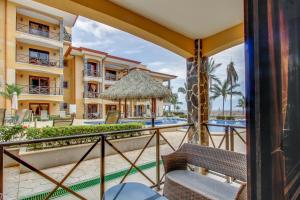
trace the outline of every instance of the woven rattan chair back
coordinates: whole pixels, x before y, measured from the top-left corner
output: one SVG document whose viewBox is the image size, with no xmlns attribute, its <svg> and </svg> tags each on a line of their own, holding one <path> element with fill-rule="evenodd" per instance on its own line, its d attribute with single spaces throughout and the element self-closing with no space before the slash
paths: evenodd
<svg viewBox="0 0 300 200">
<path fill-rule="evenodd" d="M 181 157 L 183 152 L 184 156 L 185 154 L 186 163 L 205 168 L 225 175 L 226 175 L 242 181 L 246 182 L 246 176 L 247 178 L 246 169 L 246 156 L 243 154 L 235 152 L 204 146 L 194 144 L 190 144 L 186 143 L 177 151 Z"/>
</svg>

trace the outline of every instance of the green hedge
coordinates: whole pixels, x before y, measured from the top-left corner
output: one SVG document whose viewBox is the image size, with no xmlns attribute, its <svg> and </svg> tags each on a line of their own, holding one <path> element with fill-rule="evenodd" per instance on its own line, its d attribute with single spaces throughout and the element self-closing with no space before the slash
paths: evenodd
<svg viewBox="0 0 300 200">
<path fill-rule="evenodd" d="M 233 116 L 216 116 L 216 119 L 221 120 L 235 120 L 235 117 Z"/>
<path fill-rule="evenodd" d="M 99 125 L 79 126 L 55 127 L 31 128 L 26 129 L 27 140 L 28 139 L 37 139 L 55 137 L 68 136 L 72 135 L 87 134 L 95 133 L 108 132 L 116 131 L 125 130 L 139 129 L 144 127 L 144 124 L 140 123 L 129 123 L 125 124 L 103 124 Z"/>
<path fill-rule="evenodd" d="M 11 140 L 18 135 L 23 133 L 24 129 L 22 126 L 4 126 L 0 127 L 0 140 L 3 141 L 9 141 Z"/>
</svg>

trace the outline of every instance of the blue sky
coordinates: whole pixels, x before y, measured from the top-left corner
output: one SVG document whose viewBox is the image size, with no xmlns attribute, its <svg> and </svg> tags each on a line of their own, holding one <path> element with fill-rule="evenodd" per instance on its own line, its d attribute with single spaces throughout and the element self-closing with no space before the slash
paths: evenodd
<svg viewBox="0 0 300 200">
<path fill-rule="evenodd" d="M 152 70 L 160 72 L 172 74 L 178 76 L 178 78 L 172 81 L 173 91 L 177 92 L 178 87 L 183 86 L 186 79 L 186 60 L 183 58 L 159 46 L 130 34 L 106 25 L 81 17 L 79 17 L 73 29 L 73 45 L 85 47 L 107 52 L 113 55 L 136 60 L 141 62 Z M 214 56 L 216 62 L 224 64 L 218 71 L 217 74 L 220 78 L 225 78 L 225 70 L 227 63 L 229 63 L 231 59 L 235 62 L 241 78 L 241 83 L 244 83 L 244 77 L 243 49 L 243 45 L 238 46 L 227 50 Z M 213 105 L 215 109 L 219 108 L 221 100 L 217 99 Z M 184 102 L 184 101 L 184 96 L 180 94 L 180 101 Z M 184 103 L 181 108 L 185 110 L 186 104 Z"/>
</svg>

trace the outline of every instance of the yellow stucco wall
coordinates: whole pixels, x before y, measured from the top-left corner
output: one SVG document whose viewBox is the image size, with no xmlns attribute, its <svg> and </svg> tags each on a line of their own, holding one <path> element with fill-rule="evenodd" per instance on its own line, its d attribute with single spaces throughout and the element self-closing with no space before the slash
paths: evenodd
<svg viewBox="0 0 300 200">
<path fill-rule="evenodd" d="M 59 115 L 60 109 L 60 107 L 59 102 L 55 102 L 43 101 L 35 101 L 32 100 L 28 101 L 20 101 L 18 107 L 19 105 L 19 110 L 28 109 L 29 109 L 29 104 L 32 103 L 48 103 L 49 105 L 49 111 L 50 115 Z"/>
<path fill-rule="evenodd" d="M 83 118 L 84 111 L 83 94 L 84 90 L 83 77 L 83 69 L 84 69 L 83 65 L 83 61 L 82 57 L 78 56 L 76 56 L 75 59 L 75 98 L 77 110 L 76 117 L 79 118 Z"/>
<path fill-rule="evenodd" d="M 64 102 L 70 104 L 74 104 L 75 102 L 75 91 L 76 93 L 75 86 L 75 62 L 74 64 L 75 59 L 73 57 L 69 59 L 64 63 L 68 63 L 67 64 L 64 68 L 64 81 L 67 81 L 68 83 L 68 88 L 65 88 L 64 91 Z"/>
</svg>

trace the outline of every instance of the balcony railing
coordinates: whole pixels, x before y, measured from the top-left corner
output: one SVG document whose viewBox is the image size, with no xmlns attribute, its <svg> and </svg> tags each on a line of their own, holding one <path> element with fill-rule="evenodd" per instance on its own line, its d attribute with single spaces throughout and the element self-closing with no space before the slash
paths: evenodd
<svg viewBox="0 0 300 200">
<path fill-rule="evenodd" d="M 48 199 L 51 197 L 56 197 L 64 193 L 78 197 L 80 199 L 88 199 L 76 191 L 74 185 L 65 182 L 70 176 L 89 155 L 100 142 L 100 164 L 99 169 L 100 177 L 94 180 L 100 187 L 100 199 L 102 199 L 107 182 L 113 178 L 123 183 L 128 176 L 134 172 L 141 175 L 150 183 L 150 187 L 155 187 L 159 190 L 164 181 L 165 175 L 161 168 L 161 154 L 168 148 L 168 153 L 175 151 L 181 147 L 183 143 L 187 142 L 187 137 L 191 139 L 196 134 L 194 124 L 178 124 L 176 125 L 164 126 L 147 128 L 130 130 L 88 134 L 77 135 L 61 137 L 24 141 L 13 141 L 0 143 L 0 163 L 3 163 L 5 155 L 16 161 L 49 181 L 55 185 L 54 189 L 45 193 L 38 197 L 40 199 Z M 83 152 L 82 157 L 78 156 L 79 159 L 67 173 L 57 180 L 35 166 L 33 162 L 29 163 L 13 153 L 9 151 L 9 147 L 24 147 L 32 145 L 43 146 L 49 146 L 58 147 L 55 145 L 62 144 L 70 145 L 75 142 L 76 144 L 91 143 L 90 147 Z M 246 142 L 244 138 L 241 134 L 245 134 L 245 127 L 214 124 L 202 124 L 206 129 L 211 142 L 210 146 L 217 148 L 224 148 L 233 151 L 235 147 L 231 144 L 240 139 L 242 142 Z M 149 136 L 145 143 L 140 149 L 139 153 L 130 155 L 122 151 L 120 147 L 115 144 L 112 140 L 124 137 L 137 133 Z M 129 164 L 129 168 L 121 172 L 119 171 L 113 174 L 106 174 L 107 167 L 105 163 L 109 161 L 107 152 L 112 149 L 122 158 L 124 163 Z M 155 155 L 153 165 L 155 168 L 155 173 L 145 173 L 143 170 L 147 164 L 138 165 L 141 161 L 141 157 L 147 149 L 147 151 L 151 149 L 150 144 L 153 139 L 155 143 L 153 151 Z M 3 176 L 6 170 L 0 170 L 0 193 L 3 193 L 3 186 L 5 187 L 6 182 L 3 182 Z M 215 136 L 209 128 L 213 126 L 216 127 L 223 127 L 225 132 L 220 132 Z M 170 140 L 169 136 L 175 134 L 174 132 L 169 132 L 166 130 L 175 130 L 180 130 L 181 134 L 176 136 L 176 142 Z M 229 177 L 209 171 L 211 173 L 226 178 L 230 181 Z M 218 145 L 213 137 L 218 137 L 220 142 Z M 89 169 L 84 168 L 88 171 Z"/>
<path fill-rule="evenodd" d="M 100 97 L 100 93 L 99 92 L 95 92 L 88 91 L 84 92 L 84 98 L 99 98 Z"/>
<path fill-rule="evenodd" d="M 106 183 L 110 178 L 111 175 L 106 174 L 107 167 L 104 166 L 107 158 L 106 151 L 112 149 L 123 158 L 125 163 L 128 163 L 130 167 L 123 173 L 118 173 L 118 178 L 120 179 L 120 183 L 123 183 L 128 176 L 134 171 L 141 174 L 151 185 L 152 188 L 155 187 L 160 190 L 160 186 L 165 181 L 163 181 L 165 174 L 161 175 L 161 161 L 160 157 L 161 145 L 167 145 L 170 149 L 174 151 L 182 146 L 187 137 L 188 133 L 194 129 L 192 124 L 182 124 L 178 125 L 166 126 L 138 129 L 89 134 L 76 135 L 70 136 L 23 141 L 13 141 L 0 143 L 0 163 L 3 163 L 5 155 L 41 176 L 55 185 L 55 188 L 45 194 L 39 199 L 47 199 L 61 195 L 61 192 L 67 193 L 81 199 L 88 199 L 77 192 L 70 184 L 65 184 L 68 178 L 89 155 L 96 146 L 100 143 L 100 175 L 99 179 L 100 189 L 100 199 L 102 199 L 105 189 Z M 76 141 L 80 143 L 88 141 L 91 145 L 84 154 L 70 170 L 59 181 L 35 167 L 33 162 L 29 163 L 8 150 L 9 147 L 15 147 L 19 146 L 21 147 L 40 144 L 42 145 L 57 144 L 65 142 L 71 142 Z M 121 151 L 113 141 L 116 138 L 123 136 L 130 135 L 137 133 L 149 136 L 145 143 L 136 157 L 137 158 L 129 158 L 128 155 Z M 155 143 L 155 156 L 154 160 L 155 174 L 155 180 L 143 171 L 143 170 L 138 164 L 142 155 L 154 139 Z M 182 132 L 183 138 L 178 138 L 179 143 L 175 145 L 170 143 L 163 131 L 169 129 L 179 128 L 182 127 L 187 131 Z M 3 182 L 4 170 L 0 170 L 0 193 L 3 194 L 3 186 L 5 187 L 6 182 Z"/>
<path fill-rule="evenodd" d="M 31 64 L 36 65 L 38 65 L 50 67 L 60 67 L 59 60 L 53 59 L 46 59 L 34 57 L 30 57 L 29 55 L 23 54 L 17 54 L 16 57 L 16 61 L 18 62 Z"/>
<path fill-rule="evenodd" d="M 27 33 L 33 35 L 34 35 L 51 39 L 60 41 L 60 33 L 58 32 L 47 31 L 43 31 L 36 29 L 32 28 L 28 25 L 20 23 L 17 23 L 16 30 L 22 32 Z"/>
<path fill-rule="evenodd" d="M 101 75 L 100 71 L 90 70 L 83 70 L 83 72 L 84 76 L 97 77 L 101 77 Z"/>
<path fill-rule="evenodd" d="M 116 81 L 117 80 L 117 76 L 114 74 L 106 73 L 105 76 L 105 80 L 114 81 Z"/>
<path fill-rule="evenodd" d="M 57 87 L 42 86 L 30 85 L 19 85 L 22 89 L 22 94 L 30 94 L 47 95 L 63 95 L 63 88 Z"/>
</svg>

